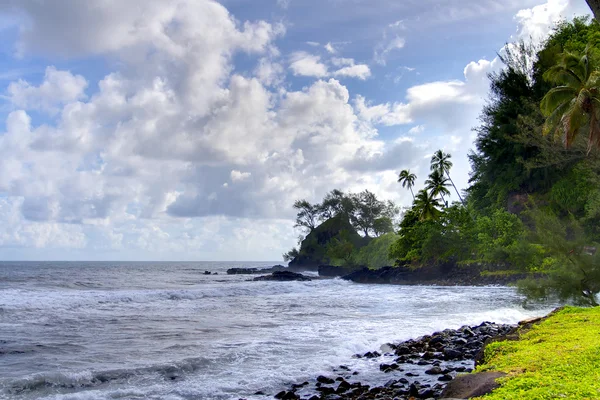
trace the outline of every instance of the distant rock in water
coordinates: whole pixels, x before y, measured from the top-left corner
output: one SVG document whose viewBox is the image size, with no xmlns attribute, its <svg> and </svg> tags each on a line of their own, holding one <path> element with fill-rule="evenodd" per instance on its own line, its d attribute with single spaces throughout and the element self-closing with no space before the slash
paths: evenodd
<svg viewBox="0 0 600 400">
<path fill-rule="evenodd" d="M 408 285 L 412 284 L 447 285 L 463 285 L 467 286 L 476 285 L 508 285 L 526 277 L 524 274 L 517 274 L 502 276 L 496 276 L 492 275 L 484 276 L 480 274 L 481 270 L 476 267 L 460 267 L 449 265 L 429 265 L 414 270 L 407 267 L 385 267 L 378 269 L 373 269 L 363 268 L 350 273 L 341 278 L 358 283 L 389 284 L 403 284 Z"/>
<path fill-rule="evenodd" d="M 319 276 L 324 277 L 341 277 L 349 274 L 356 270 L 357 268 L 344 267 L 340 266 L 326 265 L 320 265 L 318 268 L 318 272 Z"/>
<path fill-rule="evenodd" d="M 261 268 L 263 269 L 255 268 L 231 268 L 226 271 L 228 275 L 247 274 L 261 274 L 284 270 L 287 268 L 282 265 L 276 265 L 269 268 Z"/>
<path fill-rule="evenodd" d="M 252 280 L 256 281 L 310 281 L 312 279 L 299 273 L 288 271 L 276 271 L 269 275 L 257 277 Z"/>
</svg>

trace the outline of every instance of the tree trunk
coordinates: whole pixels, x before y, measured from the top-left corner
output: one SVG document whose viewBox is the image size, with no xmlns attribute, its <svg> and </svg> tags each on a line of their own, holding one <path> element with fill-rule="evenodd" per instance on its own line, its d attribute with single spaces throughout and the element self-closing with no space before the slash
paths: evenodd
<svg viewBox="0 0 600 400">
<path fill-rule="evenodd" d="M 595 19 L 599 22 L 600 22 L 600 0 L 585 0 L 592 11 Z"/>
<path fill-rule="evenodd" d="M 413 193 L 412 188 L 410 185 L 409 188 L 411 192 L 413 198 L 413 202 L 415 200 L 414 191 Z"/>
<path fill-rule="evenodd" d="M 448 177 L 458 196 L 460 200 L 463 205 L 464 207 L 465 205 L 465 203 L 460 194 L 455 185 L 450 177 L 450 176 L 448 172 L 446 172 Z"/>
</svg>

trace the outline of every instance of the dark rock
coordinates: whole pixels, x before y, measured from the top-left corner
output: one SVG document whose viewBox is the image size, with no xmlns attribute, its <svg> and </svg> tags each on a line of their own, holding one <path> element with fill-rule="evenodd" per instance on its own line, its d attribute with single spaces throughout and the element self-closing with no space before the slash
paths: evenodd
<svg viewBox="0 0 600 400">
<path fill-rule="evenodd" d="M 443 371 L 440 367 L 436 366 L 425 371 L 425 374 L 432 375 L 438 375 L 443 373 Z"/>
<path fill-rule="evenodd" d="M 495 380 L 506 375 L 506 374 L 499 372 L 480 372 L 480 373 L 465 375 L 461 375 L 457 377 L 448 384 L 442 393 L 442 398 L 457 398 L 464 399 L 474 397 L 479 397 L 489 393 L 500 386 Z"/>
<path fill-rule="evenodd" d="M 335 380 L 331 378 L 326 377 L 322 375 L 321 375 L 317 377 L 317 382 L 324 384 L 331 384 L 335 383 Z"/>
<path fill-rule="evenodd" d="M 264 395 L 266 394 L 262 391 L 258 391 L 253 394 L 255 395 Z"/>
<path fill-rule="evenodd" d="M 318 268 L 318 272 L 319 276 L 326 277 L 339 277 L 347 275 L 351 273 L 355 269 L 351 268 L 338 266 L 326 265 L 320 265 Z"/>
<path fill-rule="evenodd" d="M 447 374 L 446 374 L 439 377 L 438 380 L 443 382 L 450 381 L 454 378 L 451 375 Z"/>
<path fill-rule="evenodd" d="M 278 393 L 274 396 L 277 399 L 283 399 L 283 398 L 287 393 L 287 391 L 283 390 L 285 391 L 282 391 Z"/>
<path fill-rule="evenodd" d="M 311 281 L 311 278 L 305 276 L 299 273 L 288 271 L 276 271 L 269 275 L 254 278 L 253 281 Z"/>
<path fill-rule="evenodd" d="M 445 349 L 443 353 L 446 360 L 451 360 L 458 359 L 462 358 L 463 354 L 463 353 L 457 350 L 453 349 Z"/>
<path fill-rule="evenodd" d="M 428 389 L 423 389 L 419 391 L 418 392 L 417 397 L 421 398 L 422 399 L 427 399 L 433 396 L 434 395 L 434 391 L 430 389 L 426 388 Z"/>
<path fill-rule="evenodd" d="M 333 394 L 335 393 L 335 389 L 331 387 L 324 386 L 316 389 L 316 390 L 320 392 L 324 395 Z"/>
<path fill-rule="evenodd" d="M 339 393 L 343 393 L 351 389 L 351 385 L 346 381 L 345 380 L 341 381 L 336 390 L 336 393 L 341 394 Z"/>
<path fill-rule="evenodd" d="M 204 275 L 211 275 L 211 272 L 210 271 L 206 271 L 205 270 Z"/>
<path fill-rule="evenodd" d="M 363 357 L 370 359 L 379 357 L 382 355 L 379 352 L 375 351 L 373 352 L 368 352 L 363 355 Z"/>
<path fill-rule="evenodd" d="M 285 400 L 297 400 L 301 398 L 297 395 L 297 394 L 292 391 L 289 391 L 280 399 Z"/>
</svg>

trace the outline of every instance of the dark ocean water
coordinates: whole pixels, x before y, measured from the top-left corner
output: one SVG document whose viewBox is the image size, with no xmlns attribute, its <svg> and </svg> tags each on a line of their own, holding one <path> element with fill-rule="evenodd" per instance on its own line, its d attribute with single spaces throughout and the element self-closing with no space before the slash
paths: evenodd
<svg viewBox="0 0 600 400">
<path fill-rule="evenodd" d="M 546 313 L 549 308 L 523 309 L 519 296 L 510 288 L 449 287 L 362 285 L 334 279 L 305 282 L 249 282 L 249 276 L 227 276 L 226 268 L 271 266 L 276 263 L 202 262 L 179 263 L 57 262 L 1 262 L 0 267 L 0 399 L 239 399 L 265 399 L 270 397 L 252 395 L 259 390 L 272 395 L 286 386 L 329 371 L 342 363 L 360 372 L 361 379 L 376 381 L 388 378 L 379 373 L 376 361 L 351 358 L 353 354 L 379 348 L 382 344 L 430 333 L 435 330 L 488 321 L 509 323 Z M 206 269 L 219 275 L 203 275 Z"/>
</svg>

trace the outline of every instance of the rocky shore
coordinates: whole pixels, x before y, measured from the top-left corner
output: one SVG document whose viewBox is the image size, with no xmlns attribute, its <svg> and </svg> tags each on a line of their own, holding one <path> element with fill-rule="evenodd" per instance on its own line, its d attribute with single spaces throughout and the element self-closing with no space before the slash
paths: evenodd
<svg viewBox="0 0 600 400">
<path fill-rule="evenodd" d="M 333 278 L 337 277 L 358 283 L 375 284 L 420 285 L 461 286 L 504 285 L 510 285 L 527 276 L 523 274 L 481 274 L 480 266 L 464 266 L 446 265 L 425 266 L 418 269 L 411 269 L 403 266 L 393 267 L 389 266 L 378 269 L 369 269 L 365 267 L 346 267 L 326 265 L 321 265 L 317 269 L 319 278 Z M 285 267 L 280 264 L 269 268 L 231 268 L 227 270 L 227 275 L 237 275 L 244 274 L 248 275 L 269 274 L 276 272 L 293 272 L 297 273 L 313 269 L 307 269 L 299 267 Z"/>
<path fill-rule="evenodd" d="M 481 395 L 496 387 L 495 380 L 498 376 L 480 374 L 457 377 L 460 373 L 471 372 L 482 355 L 482 351 L 486 343 L 506 337 L 516 331 L 516 326 L 485 322 L 476 326 L 464 326 L 456 330 L 450 329 L 398 343 L 381 346 L 384 351 L 373 351 L 353 356 L 371 360 L 373 368 L 378 368 L 380 374 L 386 375 L 387 382 L 383 385 L 374 385 L 369 382 L 362 381 L 359 373 L 344 365 L 334 368 L 328 376 L 320 375 L 309 381 L 294 384 L 274 395 L 276 399 L 291 400 L 303 399 L 312 400 L 324 400 L 427 399 L 462 398 Z"/>
</svg>

